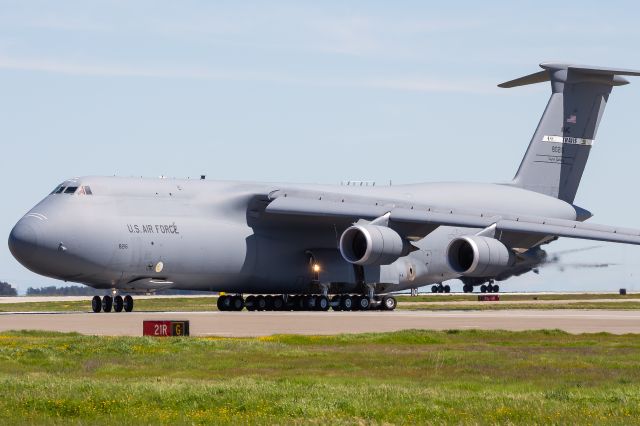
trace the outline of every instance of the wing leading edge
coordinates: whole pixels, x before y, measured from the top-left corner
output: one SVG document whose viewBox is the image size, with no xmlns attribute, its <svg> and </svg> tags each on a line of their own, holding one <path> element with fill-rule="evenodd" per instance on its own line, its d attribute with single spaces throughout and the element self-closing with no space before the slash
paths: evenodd
<svg viewBox="0 0 640 426">
<path fill-rule="evenodd" d="M 562 237 L 640 245 L 640 230 L 615 227 L 561 219 L 554 219 L 532 216 L 498 215 L 481 213 L 427 210 L 400 208 L 393 205 L 372 205 L 290 197 L 279 197 L 271 202 L 266 208 L 267 213 L 279 215 L 306 216 L 310 218 L 331 218 L 349 223 L 362 219 L 371 220 L 389 213 L 389 226 L 397 231 L 406 238 L 413 240 L 423 238 L 440 226 L 449 226 L 475 228 L 487 228 L 495 225 L 496 236 L 505 233 L 542 237 Z"/>
</svg>

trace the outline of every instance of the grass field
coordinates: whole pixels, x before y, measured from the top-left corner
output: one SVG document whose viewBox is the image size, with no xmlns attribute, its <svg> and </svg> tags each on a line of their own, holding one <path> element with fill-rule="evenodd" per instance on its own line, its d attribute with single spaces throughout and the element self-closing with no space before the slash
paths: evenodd
<svg viewBox="0 0 640 426">
<path fill-rule="evenodd" d="M 470 331 L 455 332 L 409 331 L 395 333 L 333 336 L 281 336 L 241 339 L 213 338 L 146 338 L 98 337 L 36 332 L 0 333 L 0 412 L 3 424 L 34 423 L 78 424 L 190 423 L 254 424 L 279 423 L 385 424 L 446 423 L 478 424 L 495 423 L 526 424 L 640 424 L 640 335 L 571 335 L 556 331 L 522 332 L 518 333 Z"/>
<path fill-rule="evenodd" d="M 584 302 L 560 304 L 556 303 L 528 303 L 491 302 L 468 304 L 461 303 L 459 304 L 434 304 L 427 302 L 420 302 L 416 304 L 403 304 L 401 301 L 398 305 L 398 309 L 410 310 L 447 311 L 456 310 L 454 311 L 467 310 L 498 310 L 521 309 L 597 309 L 620 310 L 636 310 L 640 309 L 640 302 L 636 301 L 622 302 L 590 302 L 586 301 Z"/>
<path fill-rule="evenodd" d="M 464 304 L 460 303 L 443 305 L 442 302 L 477 302 L 477 295 L 448 294 L 444 295 L 423 295 L 415 297 L 405 296 L 398 296 L 399 309 L 430 310 L 491 310 L 516 309 L 640 309 L 640 294 L 633 294 L 622 296 L 615 294 L 583 294 L 501 295 L 501 301 L 497 303 L 491 302 L 480 304 Z M 135 311 L 215 311 L 217 297 L 200 297 L 135 299 Z M 26 302 L 0 304 L 0 312 L 46 312 L 69 311 L 90 311 L 90 297 L 85 300 L 79 301 L 60 301 Z M 551 302 L 563 300 L 579 300 L 579 303 L 556 304 Z M 598 302 L 597 299 L 617 300 L 621 302 Z M 405 303 L 422 303 L 419 305 L 409 305 Z M 520 302 L 517 304 L 509 304 L 509 302 Z M 531 304 L 521 302 L 531 301 Z M 430 302 L 440 302 L 435 304 Z"/>
<path fill-rule="evenodd" d="M 624 295 L 609 293 L 560 293 L 558 294 L 548 293 L 542 294 L 500 294 L 501 301 L 546 301 L 569 300 L 582 300 L 607 299 L 630 300 L 640 300 L 640 293 L 635 293 Z M 417 296 L 400 295 L 396 298 L 402 302 L 433 302 L 456 301 L 477 301 L 479 293 L 468 294 L 456 293 L 451 293 L 447 294 L 421 294 Z"/>
</svg>

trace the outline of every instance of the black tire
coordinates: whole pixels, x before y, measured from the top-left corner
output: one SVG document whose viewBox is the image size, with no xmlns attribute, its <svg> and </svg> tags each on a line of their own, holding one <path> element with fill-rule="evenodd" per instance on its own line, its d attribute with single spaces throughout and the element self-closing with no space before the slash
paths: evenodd
<svg viewBox="0 0 640 426">
<path fill-rule="evenodd" d="M 315 296 L 311 295 L 307 295 L 302 297 L 303 301 L 303 310 L 307 311 L 314 310 L 316 305 L 315 300 Z"/>
<path fill-rule="evenodd" d="M 330 307 L 330 303 L 328 297 L 327 297 L 323 295 L 316 298 L 316 309 L 320 311 L 328 311 Z"/>
<path fill-rule="evenodd" d="M 349 295 L 343 295 L 341 298 L 340 302 L 341 310 L 348 311 L 349 311 L 353 310 L 354 304 L 353 298 Z"/>
<path fill-rule="evenodd" d="M 387 295 L 382 298 L 381 307 L 381 309 L 388 311 L 394 311 L 397 306 L 397 301 L 394 296 Z"/>
<path fill-rule="evenodd" d="M 231 302 L 233 311 L 241 311 L 244 307 L 244 300 L 242 296 L 236 295 L 237 296 L 233 296 Z"/>
<path fill-rule="evenodd" d="M 334 295 L 331 300 L 331 306 L 334 311 L 340 311 L 342 310 L 341 305 L 341 299 L 339 295 Z"/>
<path fill-rule="evenodd" d="M 123 306 L 125 311 L 128 312 L 132 312 L 134 307 L 134 301 L 131 295 L 126 295 L 123 299 Z"/>
<path fill-rule="evenodd" d="M 285 306 L 284 297 L 282 296 L 275 296 L 273 299 L 273 310 L 276 311 L 283 311 Z"/>
<path fill-rule="evenodd" d="M 115 312 L 122 312 L 124 305 L 123 299 L 121 295 L 116 295 L 114 298 L 113 303 L 113 307 Z"/>
<path fill-rule="evenodd" d="M 371 304 L 369 298 L 366 296 L 360 296 L 357 300 L 357 309 L 360 310 L 365 311 L 370 309 Z"/>
<path fill-rule="evenodd" d="M 245 306 L 248 311 L 255 311 L 256 309 L 256 296 L 252 295 L 249 295 L 245 300 Z"/>
<path fill-rule="evenodd" d="M 217 303 L 217 307 L 219 311 L 227 311 L 228 309 L 229 304 L 228 297 L 230 296 L 223 295 L 218 297 Z"/>
<path fill-rule="evenodd" d="M 290 296 L 289 298 L 290 308 L 292 311 L 296 311 L 300 310 L 300 305 L 299 296 Z"/>
<path fill-rule="evenodd" d="M 253 301 L 254 306 L 253 310 L 256 311 L 260 312 L 264 311 L 267 307 L 267 301 L 265 300 L 263 295 L 259 295 L 254 299 L 254 303 Z"/>
<path fill-rule="evenodd" d="M 105 312 L 111 312 L 113 303 L 113 300 L 111 296 L 110 296 L 107 295 L 102 298 L 102 310 Z"/>
<path fill-rule="evenodd" d="M 268 311 L 273 311 L 274 309 L 274 304 L 273 302 L 274 298 L 272 295 L 269 295 L 265 296 L 265 310 Z"/>
<path fill-rule="evenodd" d="M 102 307 L 102 302 L 100 297 L 96 295 L 92 299 L 92 310 L 94 313 L 98 313 L 101 311 Z"/>
<path fill-rule="evenodd" d="M 484 285 L 481 285 L 480 289 L 481 293 L 486 293 L 488 289 L 487 290 L 487 286 L 483 284 Z"/>
<path fill-rule="evenodd" d="M 500 289 L 498 285 L 497 284 L 493 286 L 493 289 L 494 293 L 498 293 Z"/>
<path fill-rule="evenodd" d="M 443 288 L 445 293 L 450 293 L 451 289 L 449 285 L 444 285 L 444 287 Z"/>
<path fill-rule="evenodd" d="M 433 293 L 437 293 L 438 291 L 438 287 L 437 285 L 433 285 L 431 288 L 431 292 Z"/>
</svg>

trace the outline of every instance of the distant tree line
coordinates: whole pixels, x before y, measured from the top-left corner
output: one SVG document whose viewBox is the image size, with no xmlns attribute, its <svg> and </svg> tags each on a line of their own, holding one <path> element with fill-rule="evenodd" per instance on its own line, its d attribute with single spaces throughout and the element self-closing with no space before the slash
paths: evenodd
<svg viewBox="0 0 640 426">
<path fill-rule="evenodd" d="M 74 286 L 63 286 L 59 287 L 53 286 L 38 288 L 28 287 L 26 294 L 28 296 L 86 296 L 103 295 L 108 293 L 108 290 L 98 290 L 88 286 Z M 209 292 L 202 292 L 186 290 L 170 289 L 159 291 L 155 294 L 164 295 L 184 295 L 213 294 Z"/>
<path fill-rule="evenodd" d="M 45 287 L 37 288 L 30 287 L 27 289 L 26 294 L 28 296 L 92 296 L 98 294 L 98 290 L 92 288 L 87 286 L 63 286 L 59 287 L 53 286 L 49 286 Z"/>
<path fill-rule="evenodd" d="M 10 285 L 9 283 L 0 281 L 0 296 L 17 296 L 17 290 Z"/>
</svg>

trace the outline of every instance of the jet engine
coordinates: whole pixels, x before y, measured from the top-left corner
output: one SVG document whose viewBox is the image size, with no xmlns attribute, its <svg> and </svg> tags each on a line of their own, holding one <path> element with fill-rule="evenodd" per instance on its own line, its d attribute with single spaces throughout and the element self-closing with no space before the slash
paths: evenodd
<svg viewBox="0 0 640 426">
<path fill-rule="evenodd" d="M 504 268 L 512 266 L 515 260 L 514 253 L 502 243 L 496 239 L 482 236 L 464 236 L 452 240 L 447 249 L 446 255 L 449 265 L 454 271 L 466 276 L 474 276 L 481 277 L 492 276 L 504 271 Z"/>
<path fill-rule="evenodd" d="M 358 265 L 385 265 L 393 263 L 400 257 L 409 253 L 410 249 L 410 245 L 396 232 L 388 227 L 375 225 L 353 225 L 344 231 L 340 239 L 339 245 L 340 251 L 344 259 L 349 262 Z"/>
</svg>

